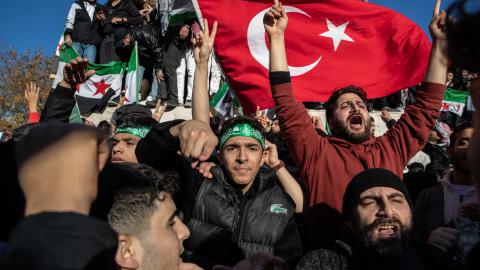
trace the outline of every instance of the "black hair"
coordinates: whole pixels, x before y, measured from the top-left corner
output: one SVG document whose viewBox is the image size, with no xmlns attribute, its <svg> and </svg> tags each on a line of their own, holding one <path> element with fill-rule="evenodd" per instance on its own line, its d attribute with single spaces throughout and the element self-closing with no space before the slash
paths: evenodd
<svg viewBox="0 0 480 270">
<path fill-rule="evenodd" d="M 115 134 L 112 134 L 112 124 L 109 122 L 105 120 L 102 120 L 102 121 L 98 123 L 97 127 L 102 130 L 106 133 L 108 137 L 111 137 Z"/>
<path fill-rule="evenodd" d="M 469 121 L 463 121 L 453 130 L 450 136 L 450 143 L 449 147 L 454 147 L 458 134 L 462 131 L 468 128 L 473 128 L 473 122 Z"/>
<path fill-rule="evenodd" d="M 127 116 L 117 120 L 117 128 L 130 127 L 134 128 L 145 127 L 150 128 L 157 123 L 158 123 L 156 120 L 151 117 L 145 116 Z"/>
<path fill-rule="evenodd" d="M 141 164 L 123 164 L 123 170 L 126 171 L 125 177 L 130 178 L 114 190 L 114 197 L 112 206 L 108 214 L 108 222 L 118 233 L 130 235 L 138 235 L 146 229 L 150 229 L 150 219 L 157 208 L 155 202 L 165 200 L 165 196 L 162 192 L 168 193 L 173 197 L 179 189 L 179 182 L 178 174 L 167 172 L 162 173 L 147 165 Z"/>
<path fill-rule="evenodd" d="M 359 87 L 351 85 L 337 90 L 330 96 L 328 100 L 325 104 L 327 121 L 330 120 L 333 115 L 333 113 L 335 106 L 336 102 L 341 95 L 348 93 L 352 93 L 358 95 L 366 105 L 367 103 L 367 95 L 365 91 L 360 87 Z"/>
</svg>

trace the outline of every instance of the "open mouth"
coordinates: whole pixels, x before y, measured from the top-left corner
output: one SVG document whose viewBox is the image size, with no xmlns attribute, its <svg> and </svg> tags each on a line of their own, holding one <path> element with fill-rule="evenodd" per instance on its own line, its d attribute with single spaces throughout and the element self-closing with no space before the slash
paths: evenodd
<svg viewBox="0 0 480 270">
<path fill-rule="evenodd" d="M 363 119 L 361 115 L 354 115 L 350 117 L 349 123 L 351 127 L 355 129 L 359 129 L 361 128 L 363 123 Z"/>
<path fill-rule="evenodd" d="M 380 238 L 388 238 L 396 236 L 399 229 L 397 225 L 391 224 L 384 224 L 377 227 L 378 235 L 379 233 Z"/>
</svg>

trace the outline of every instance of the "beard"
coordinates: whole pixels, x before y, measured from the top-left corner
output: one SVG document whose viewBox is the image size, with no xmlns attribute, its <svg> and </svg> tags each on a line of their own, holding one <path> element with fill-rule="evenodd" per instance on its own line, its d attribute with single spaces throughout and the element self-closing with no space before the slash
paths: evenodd
<svg viewBox="0 0 480 270">
<path fill-rule="evenodd" d="M 367 249 L 369 253 L 384 259 L 394 259 L 400 257 L 406 249 L 411 235 L 411 226 L 406 226 L 402 224 L 395 218 L 378 218 L 372 223 L 367 225 L 361 226 L 357 224 L 356 228 L 359 228 L 353 232 L 359 237 L 359 238 L 363 246 Z M 379 227 L 386 225 L 398 225 L 398 236 L 385 239 L 381 239 L 373 240 L 373 234 Z"/>
<path fill-rule="evenodd" d="M 335 136 L 348 141 L 355 144 L 361 143 L 365 141 L 369 138 L 371 129 L 371 120 L 369 119 L 363 122 L 364 127 L 364 131 L 361 133 L 355 133 L 351 132 L 348 128 L 348 123 L 346 123 L 339 121 L 332 121 L 333 123 L 332 130 L 332 134 Z"/>
</svg>

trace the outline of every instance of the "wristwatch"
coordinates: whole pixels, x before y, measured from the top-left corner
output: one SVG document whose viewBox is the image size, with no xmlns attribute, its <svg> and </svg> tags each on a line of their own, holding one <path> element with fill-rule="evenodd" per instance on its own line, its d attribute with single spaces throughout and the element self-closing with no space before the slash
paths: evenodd
<svg viewBox="0 0 480 270">
<path fill-rule="evenodd" d="M 279 163 L 280 164 L 278 164 L 271 168 L 272 170 L 276 172 L 280 169 L 284 167 L 285 167 L 285 165 L 283 161 L 281 159 Z"/>
</svg>

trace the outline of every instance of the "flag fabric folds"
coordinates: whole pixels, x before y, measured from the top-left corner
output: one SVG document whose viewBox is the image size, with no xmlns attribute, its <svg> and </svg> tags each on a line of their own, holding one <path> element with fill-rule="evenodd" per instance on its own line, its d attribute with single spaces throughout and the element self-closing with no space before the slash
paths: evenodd
<svg viewBox="0 0 480 270">
<path fill-rule="evenodd" d="M 127 69 L 127 73 L 125 81 L 126 97 L 125 104 L 130 104 L 134 103 L 139 99 L 139 95 L 141 87 L 141 79 L 138 74 L 138 53 L 137 44 L 136 42 L 130 58 Z"/>
<path fill-rule="evenodd" d="M 467 91 L 457 90 L 449 88 L 447 88 L 442 104 L 441 111 L 448 111 L 453 113 L 461 117 L 465 108 L 467 101 L 469 97 L 469 92 Z"/>
<path fill-rule="evenodd" d="M 107 64 L 97 64 L 89 63 L 86 70 L 95 70 L 95 74 L 92 76 L 84 83 L 77 85 L 75 95 L 78 108 L 82 115 L 89 114 L 93 112 L 101 112 L 106 106 L 109 100 L 119 95 L 122 87 L 122 79 L 126 68 L 124 63 L 118 61 L 114 61 Z M 78 56 L 78 53 L 73 48 L 63 45 L 60 51 L 59 63 L 56 75 L 52 87 L 53 89 L 63 78 L 63 70 L 66 64 Z"/>
<path fill-rule="evenodd" d="M 224 83 L 210 101 L 210 106 L 222 116 L 222 117 L 231 116 L 233 117 L 233 112 L 234 106 L 239 106 L 239 104 L 235 96 L 235 95 L 230 89 L 227 83 Z"/>
<path fill-rule="evenodd" d="M 421 82 L 425 74 L 431 45 L 427 37 L 421 28 L 403 15 L 381 6 L 356 0 L 285 0 L 281 2 L 286 9 L 289 19 L 285 37 L 287 55 L 295 96 L 298 101 L 326 101 L 334 90 L 349 85 L 361 86 L 368 94 L 368 98 L 381 97 Z M 255 1 L 233 0 L 193 0 L 199 17 L 208 19 L 211 23 L 218 20 L 219 26 L 215 42 L 215 50 L 231 87 L 235 92 L 245 111 L 252 113 L 258 104 L 262 109 L 275 107 L 270 92 L 268 76 L 269 58 L 268 41 L 263 24 L 263 15 L 272 5 L 272 1 L 261 0 Z"/>
</svg>

